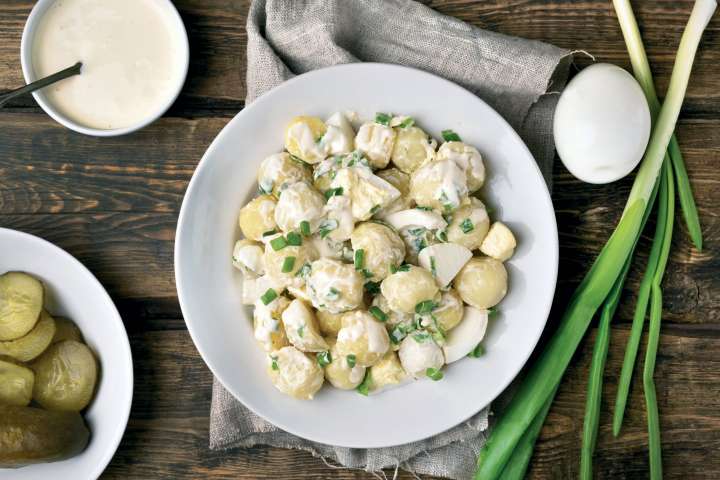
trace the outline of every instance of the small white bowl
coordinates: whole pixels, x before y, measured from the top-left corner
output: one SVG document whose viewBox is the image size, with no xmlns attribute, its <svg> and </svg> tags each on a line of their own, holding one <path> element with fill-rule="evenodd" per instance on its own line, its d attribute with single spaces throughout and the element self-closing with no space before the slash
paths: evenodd
<svg viewBox="0 0 720 480">
<path fill-rule="evenodd" d="M 179 75 L 173 88 L 173 95 L 150 115 L 136 124 L 126 127 L 114 129 L 100 129 L 87 127 L 70 119 L 55 108 L 47 99 L 41 90 L 33 93 L 34 98 L 44 111 L 57 122 L 70 129 L 83 134 L 100 137 L 110 137 L 124 135 L 141 129 L 150 124 L 162 116 L 176 100 L 181 91 L 186 79 L 189 66 L 189 44 L 186 30 L 183 21 L 173 3 L 169 0 L 155 0 L 167 9 L 170 16 L 175 20 L 173 24 L 178 34 L 180 52 L 179 59 L 183 63 L 181 71 L 183 75 Z M 26 22 L 21 41 L 21 61 L 24 78 L 28 84 L 38 80 L 34 71 L 32 59 L 33 43 L 36 30 L 44 14 L 56 0 L 39 0 L 33 8 Z"/>
<path fill-rule="evenodd" d="M 94 399 L 83 415 L 91 433 L 90 441 L 86 449 L 78 455 L 63 461 L 31 465 L 15 469 L 0 469 L 0 477 L 4 480 L 33 480 L 51 478 L 57 480 L 89 480 L 98 478 L 112 458 L 121 440 L 128 421 L 133 395 L 133 364 L 128 338 L 121 318 L 111 299 L 97 279 L 75 258 L 55 245 L 32 235 L 0 227 L 0 252 L 9 252 L 0 256 L 0 274 L 9 271 L 23 271 L 33 275 L 44 283 L 46 296 L 45 305 L 49 313 L 70 318 L 78 325 L 87 344 L 95 353 L 100 365 L 99 381 Z"/>
</svg>

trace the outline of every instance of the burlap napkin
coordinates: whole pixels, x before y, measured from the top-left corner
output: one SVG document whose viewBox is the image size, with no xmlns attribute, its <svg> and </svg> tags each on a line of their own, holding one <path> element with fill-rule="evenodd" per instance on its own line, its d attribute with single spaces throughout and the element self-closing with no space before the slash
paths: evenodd
<svg viewBox="0 0 720 480">
<path fill-rule="evenodd" d="M 471 90 L 497 110 L 518 131 L 533 153 L 548 182 L 551 174 L 554 149 L 552 138 L 552 117 L 557 97 L 545 94 L 550 90 L 557 91 L 564 86 L 571 52 L 544 43 L 505 36 L 473 27 L 410 0 L 253 0 L 247 23 L 248 40 L 247 103 L 293 76 L 311 70 L 337 64 L 363 61 L 394 63 L 420 68 L 451 80 Z M 361 468 L 376 473 L 385 468 L 402 468 L 412 472 L 456 479 L 471 478 L 476 457 L 486 438 L 489 408 L 484 409 L 468 421 L 430 439 L 393 448 L 377 449 L 348 449 L 310 442 L 285 432 L 252 413 L 215 381 L 210 416 L 210 448 L 250 447 L 259 444 L 301 449 L 346 468 Z"/>
</svg>

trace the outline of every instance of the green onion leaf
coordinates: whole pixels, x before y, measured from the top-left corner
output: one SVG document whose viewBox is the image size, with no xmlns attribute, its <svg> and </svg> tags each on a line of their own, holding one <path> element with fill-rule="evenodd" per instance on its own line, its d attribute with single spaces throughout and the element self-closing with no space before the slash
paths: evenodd
<svg viewBox="0 0 720 480">
<path fill-rule="evenodd" d="M 415 334 L 412 336 L 415 341 L 419 343 L 422 343 L 426 341 L 431 337 L 429 333 L 423 331 Z"/>
<path fill-rule="evenodd" d="M 338 221 L 334 219 L 327 219 L 320 224 L 319 231 L 321 238 L 325 238 L 330 232 L 338 228 Z"/>
<path fill-rule="evenodd" d="M 278 295 L 274 289 L 270 288 L 260 297 L 260 298 L 262 302 L 264 305 L 268 305 L 270 303 L 278 297 Z"/>
<path fill-rule="evenodd" d="M 328 200 L 332 197 L 335 196 L 342 196 L 344 191 L 342 187 L 336 187 L 338 188 L 333 188 L 329 189 L 324 192 L 325 199 Z"/>
<path fill-rule="evenodd" d="M 346 361 L 347 363 L 350 368 L 354 368 L 356 364 L 356 357 L 354 354 L 350 354 L 346 356 Z"/>
<path fill-rule="evenodd" d="M 332 362 L 332 357 L 330 352 L 328 351 L 322 351 L 324 352 L 319 352 L 316 354 L 317 362 L 321 367 L 324 367 L 328 365 Z"/>
<path fill-rule="evenodd" d="M 398 125 L 399 128 L 404 129 L 408 128 L 414 125 L 414 119 L 410 117 L 409 117 L 404 120 Z"/>
<path fill-rule="evenodd" d="M 418 303 L 415 307 L 415 312 L 420 315 L 427 314 L 429 313 L 437 307 L 437 304 L 432 300 L 425 300 Z"/>
<path fill-rule="evenodd" d="M 458 134 L 453 131 L 453 130 L 448 129 L 442 131 L 441 134 L 443 138 L 446 142 L 457 141 L 462 141 Z"/>
<path fill-rule="evenodd" d="M 279 369 L 277 362 L 277 357 L 275 356 L 271 356 L 271 366 L 272 370 L 278 371 Z"/>
<path fill-rule="evenodd" d="M 373 273 L 366 269 L 363 269 L 362 271 L 364 278 L 368 279 L 373 277 Z"/>
<path fill-rule="evenodd" d="M 293 232 L 289 232 L 286 236 L 287 244 L 291 246 L 301 246 L 302 244 L 302 238 L 299 233 Z"/>
<path fill-rule="evenodd" d="M 438 381 L 442 379 L 443 378 L 443 374 L 441 370 L 440 369 L 432 368 L 428 368 L 426 371 L 426 375 L 431 379 L 434 381 Z"/>
<path fill-rule="evenodd" d="M 271 229 L 273 230 L 266 231 L 262 233 L 263 238 L 264 237 L 273 235 L 279 232 L 275 229 Z"/>
<path fill-rule="evenodd" d="M 308 221 L 304 220 L 300 222 L 300 228 L 302 235 L 306 236 L 306 237 L 311 235 L 310 224 Z"/>
<path fill-rule="evenodd" d="M 354 265 L 356 270 L 362 270 L 364 265 L 364 249 L 359 249 L 354 252 Z"/>
<path fill-rule="evenodd" d="M 397 325 L 390 333 L 390 339 L 393 344 L 398 344 L 406 337 L 407 333 L 401 327 L 401 325 Z"/>
<path fill-rule="evenodd" d="M 435 277 L 437 277 L 437 271 L 436 260 L 435 256 L 431 256 L 430 259 L 431 270 L 431 274 Z"/>
<path fill-rule="evenodd" d="M 380 113 L 377 113 L 375 118 L 375 122 L 383 125 L 388 126 L 391 120 L 391 116 L 385 113 L 384 113 L 378 112 Z"/>
<path fill-rule="evenodd" d="M 370 306 L 369 311 L 375 318 L 381 322 L 383 322 L 387 321 L 387 316 L 379 307 L 375 306 Z"/>
<path fill-rule="evenodd" d="M 471 358 L 478 358 L 484 355 L 485 351 L 484 347 L 480 344 L 478 344 L 467 356 Z"/>
<path fill-rule="evenodd" d="M 294 267 L 296 259 L 297 258 L 293 256 L 289 256 L 284 259 L 281 270 L 284 273 L 288 273 L 292 271 Z"/>
<path fill-rule="evenodd" d="M 304 336 L 305 325 L 301 325 L 298 329 L 297 332 L 299 337 L 301 338 L 305 337 Z"/>
<path fill-rule="evenodd" d="M 375 282 L 369 281 L 364 284 L 364 288 L 369 294 L 374 295 L 380 293 L 380 282 Z"/>
<path fill-rule="evenodd" d="M 334 287 L 330 287 L 330 288 L 327 294 L 326 293 L 326 298 L 331 301 L 334 301 L 339 299 L 341 295 L 340 291 Z"/>
<path fill-rule="evenodd" d="M 356 388 L 357 392 L 365 396 L 367 396 L 369 392 L 371 385 L 372 385 L 371 370 L 369 367 L 366 371 L 365 376 L 361 384 Z"/>
<path fill-rule="evenodd" d="M 281 236 L 270 241 L 270 244 L 274 251 L 278 251 L 286 247 L 288 244 L 285 238 Z"/>
<path fill-rule="evenodd" d="M 380 210 L 381 206 L 382 205 L 376 204 L 371 208 L 369 212 L 371 216 L 372 215 L 376 213 L 376 212 Z"/>
<path fill-rule="evenodd" d="M 306 263 L 296 272 L 295 276 L 305 278 L 310 272 L 311 271 L 311 267 L 309 263 Z"/>
<path fill-rule="evenodd" d="M 474 225 L 470 219 L 466 218 L 461 222 L 460 227 L 463 232 L 463 233 L 467 234 L 474 230 Z"/>
</svg>

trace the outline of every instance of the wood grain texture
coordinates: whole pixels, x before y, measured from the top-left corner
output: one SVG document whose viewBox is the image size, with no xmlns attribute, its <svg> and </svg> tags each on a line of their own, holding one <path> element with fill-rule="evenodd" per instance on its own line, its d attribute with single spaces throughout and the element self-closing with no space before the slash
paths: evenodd
<svg viewBox="0 0 720 480">
<path fill-rule="evenodd" d="M 0 110 L 0 225 L 33 233 L 54 242 L 80 259 L 101 280 L 117 303 L 130 334 L 136 368 L 136 391 L 130 423 L 119 452 L 105 474 L 105 478 L 252 478 L 281 479 L 313 478 L 372 479 L 368 473 L 333 469 L 308 453 L 267 448 L 213 452 L 207 449 L 211 377 L 185 330 L 174 287 L 173 240 L 179 205 L 193 171 L 207 146 L 232 116 L 243 107 L 245 92 L 245 23 L 249 0 L 176 0 L 190 37 L 192 65 L 184 90 L 165 118 L 136 134 L 114 139 L 94 139 L 67 131 L 46 117 L 29 97 Z M 706 241 L 703 253 L 692 249 L 682 226 L 677 228 L 664 289 L 665 315 L 656 375 L 661 417 L 666 478 L 720 478 L 720 404 L 720 365 L 716 353 L 720 344 L 720 219 L 720 174 L 717 168 L 720 160 L 720 15 L 710 23 L 697 59 L 677 132 L 695 191 Z M 584 49 L 600 60 L 630 66 L 621 35 L 609 0 L 422 0 L 426 5 L 482 28 L 550 42 L 569 49 Z M 617 221 L 630 188 L 630 179 L 600 188 L 579 183 L 557 161 L 553 196 L 560 232 L 561 264 L 557 295 L 547 332 L 551 332 L 575 285 L 581 279 Z M 647 236 L 642 242 L 615 322 L 607 370 L 596 461 L 596 478 L 645 478 L 647 474 L 647 440 L 641 384 L 635 381 L 625 427 L 619 439 L 612 438 L 610 423 L 612 402 L 637 289 L 649 247 Z M 540 479 L 576 478 L 588 367 L 594 334 L 590 334 L 573 360 L 542 433 L 529 477 Z M 660 93 L 666 89 L 676 46 L 691 7 L 692 0 L 635 0 L 634 5 Z M 0 94 L 23 84 L 18 48 L 23 26 L 34 1 L 6 0 L 0 2 Z M 592 61 L 578 54 L 578 68 Z"/>
</svg>

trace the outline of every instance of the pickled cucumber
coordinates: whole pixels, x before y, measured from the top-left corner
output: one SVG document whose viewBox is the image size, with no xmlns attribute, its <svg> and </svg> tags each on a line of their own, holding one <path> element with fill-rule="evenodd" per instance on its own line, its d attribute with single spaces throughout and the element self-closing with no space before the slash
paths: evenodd
<svg viewBox="0 0 720 480">
<path fill-rule="evenodd" d="M 32 396 L 34 377 L 33 371 L 21 365 L 16 364 L 9 360 L 0 359 L 0 405 L 25 406 L 30 403 Z"/>
<path fill-rule="evenodd" d="M 73 340 L 65 340 L 52 345 L 30 365 L 35 373 L 35 382 L 33 392 L 33 398 L 39 405 L 50 410 L 79 411 L 83 409 L 88 405 L 92 398 L 97 380 L 97 365 L 94 355 L 86 345 Z"/>
<path fill-rule="evenodd" d="M 56 330 L 51 343 L 56 343 L 65 340 L 74 340 L 78 342 L 84 343 L 81 331 L 73 321 L 63 317 L 54 317 Z"/>
<path fill-rule="evenodd" d="M 89 439 L 89 432 L 80 414 L 76 412 L 70 412 L 48 411 L 32 407 L 16 406 L 0 406 L 0 468 L 19 467 L 30 464 L 48 462 L 60 460 L 76 455 L 85 449 Z"/>
<path fill-rule="evenodd" d="M 5 355 L 16 359 L 23 362 L 27 362 L 35 358 L 45 351 L 50 344 L 56 332 L 56 327 L 55 320 L 44 310 L 40 313 L 40 318 L 32 330 L 24 336 L 14 340 L 4 341 L 0 341 L 0 355 Z"/>
<path fill-rule="evenodd" d="M 0 341 L 17 339 L 27 334 L 34 326 L 38 320 L 43 304 L 43 286 L 40 281 L 27 274 L 20 272 L 8 272 L 0 276 Z"/>
</svg>

